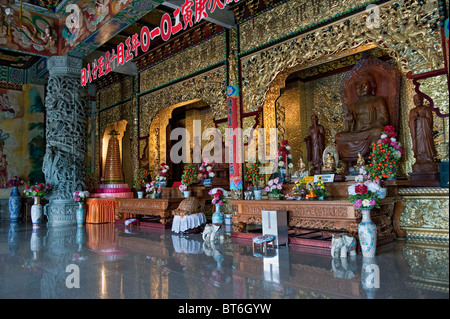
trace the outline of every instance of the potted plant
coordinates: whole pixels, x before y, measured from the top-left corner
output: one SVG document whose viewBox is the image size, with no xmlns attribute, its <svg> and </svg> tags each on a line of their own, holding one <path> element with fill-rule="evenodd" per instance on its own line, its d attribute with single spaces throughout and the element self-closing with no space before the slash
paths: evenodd
<svg viewBox="0 0 450 319">
<path fill-rule="evenodd" d="M 140 168 L 136 170 L 135 178 L 133 186 L 137 191 L 138 198 L 143 198 L 143 194 L 142 187 L 146 186 L 145 185 L 149 175 L 149 171 L 147 169 L 143 168 Z"/>
<path fill-rule="evenodd" d="M 168 170 L 169 172 L 169 166 L 165 163 L 161 163 L 160 168 L 155 179 L 156 182 L 159 187 L 166 187 L 167 180 L 169 175 Z"/>
<path fill-rule="evenodd" d="M 77 224 L 79 228 L 80 227 L 84 224 L 85 220 L 85 212 L 83 208 L 83 203 L 86 202 L 86 201 L 89 196 L 89 192 L 87 191 L 77 191 L 73 193 L 73 197 L 74 201 L 78 203 L 79 207 L 76 213 Z"/>
<path fill-rule="evenodd" d="M 302 179 L 295 181 L 295 185 L 293 188 L 294 194 L 297 199 L 297 200 L 301 200 L 305 199 L 307 194 L 306 183 L 303 177 Z"/>
<path fill-rule="evenodd" d="M 362 216 L 362 220 L 358 227 L 358 233 L 362 252 L 364 257 L 374 257 L 376 252 L 377 230 L 376 225 L 372 222 L 370 214 L 373 208 L 379 208 L 379 200 L 377 193 L 380 187 L 376 181 L 366 180 L 359 178 L 355 183 L 348 187 L 349 200 L 353 205 L 354 209 L 361 210 Z"/>
<path fill-rule="evenodd" d="M 278 169 L 279 169 L 284 181 L 288 172 L 288 170 L 293 168 L 292 157 L 290 153 L 291 148 L 289 144 L 288 140 L 283 140 L 281 145 L 279 148 L 277 161 L 278 159 Z"/>
<path fill-rule="evenodd" d="M 31 208 L 31 217 L 33 225 L 33 228 L 38 228 L 41 222 L 42 216 L 42 206 L 40 203 L 41 198 L 47 195 L 51 192 L 52 188 L 49 183 L 40 183 L 30 186 L 26 185 L 24 190 L 24 194 L 28 197 L 32 197 L 34 199 L 34 203 Z"/>
<path fill-rule="evenodd" d="M 180 190 L 185 198 L 186 198 L 190 196 L 190 192 L 188 188 L 190 185 L 194 184 L 197 180 L 197 175 L 195 167 L 193 164 L 185 164 L 183 173 L 181 177 L 181 181 L 182 183 L 179 187 Z"/>
<path fill-rule="evenodd" d="M 146 197 L 152 198 L 156 198 L 156 188 L 155 181 L 153 181 L 151 182 L 146 184 Z"/>
<path fill-rule="evenodd" d="M 366 166 L 369 179 L 373 181 L 377 179 L 382 180 L 390 180 L 395 179 L 397 165 L 404 153 L 400 143 L 396 140 L 397 134 L 393 126 L 387 125 L 389 126 L 385 126 L 384 131 L 381 135 L 381 137 L 377 142 L 372 144 L 371 152 L 369 154 L 369 162 Z"/>
<path fill-rule="evenodd" d="M 204 187 L 205 186 L 211 186 L 212 184 L 212 180 L 215 176 L 215 174 L 212 170 L 212 166 L 209 164 L 209 160 L 208 158 L 204 158 L 202 163 L 199 169 L 198 179 L 203 182 Z"/>
<path fill-rule="evenodd" d="M 255 188 L 253 189 L 255 200 L 261 200 L 262 198 L 262 191 L 263 190 L 259 189 L 259 184 L 263 182 L 264 181 L 264 177 L 260 172 L 261 163 L 257 160 L 255 163 L 250 163 L 247 168 L 245 176 L 245 180 L 249 182 L 249 184 L 253 186 Z"/>
<path fill-rule="evenodd" d="M 320 200 L 324 200 L 328 195 L 329 194 L 328 190 L 325 186 L 321 176 L 320 177 L 319 175 L 318 180 L 315 184 L 314 182 L 313 191 L 314 195 Z"/>
<path fill-rule="evenodd" d="M 9 208 L 10 218 L 11 222 L 16 222 L 18 221 L 21 205 L 21 197 L 18 189 L 20 185 L 24 185 L 25 181 L 17 176 L 15 176 L 7 181 L 7 185 L 8 187 L 12 187 L 12 190 L 9 199 Z"/>
<path fill-rule="evenodd" d="M 282 191 L 283 185 L 282 181 L 280 181 L 279 177 L 269 180 L 268 184 L 265 188 L 264 191 L 267 193 L 270 200 L 277 200 L 281 197 L 283 196 Z"/>
</svg>

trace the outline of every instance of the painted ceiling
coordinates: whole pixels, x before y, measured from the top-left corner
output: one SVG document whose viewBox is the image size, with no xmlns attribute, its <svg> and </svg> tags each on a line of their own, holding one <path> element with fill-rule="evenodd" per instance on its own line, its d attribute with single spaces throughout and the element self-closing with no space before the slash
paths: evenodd
<svg viewBox="0 0 450 319">
<path fill-rule="evenodd" d="M 0 22 L 0 65 L 13 68 L 26 69 L 43 58 L 47 58 L 56 55 L 63 55 L 68 54 L 86 59 L 92 56 L 98 56 L 99 52 L 106 52 L 146 26 L 151 30 L 160 25 L 161 18 L 166 12 L 173 17 L 173 12 L 183 4 L 185 0 L 30 0 L 0 0 L 2 8 L 2 18 Z M 234 16 L 229 8 L 217 18 L 211 15 L 213 23 L 220 24 L 230 28 L 234 23 Z M 12 19 L 7 20 L 4 11 L 5 5 L 12 7 L 14 12 Z"/>
</svg>

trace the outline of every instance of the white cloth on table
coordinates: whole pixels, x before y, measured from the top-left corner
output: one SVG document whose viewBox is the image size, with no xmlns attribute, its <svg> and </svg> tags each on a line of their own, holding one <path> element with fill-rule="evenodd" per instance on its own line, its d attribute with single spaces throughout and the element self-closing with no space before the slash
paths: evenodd
<svg viewBox="0 0 450 319">
<path fill-rule="evenodd" d="M 172 231 L 178 233 L 186 231 L 190 229 L 193 229 L 202 225 L 206 223 L 206 217 L 203 213 L 199 212 L 201 213 L 187 215 L 183 216 L 176 215 L 173 220 L 172 227 Z"/>
</svg>

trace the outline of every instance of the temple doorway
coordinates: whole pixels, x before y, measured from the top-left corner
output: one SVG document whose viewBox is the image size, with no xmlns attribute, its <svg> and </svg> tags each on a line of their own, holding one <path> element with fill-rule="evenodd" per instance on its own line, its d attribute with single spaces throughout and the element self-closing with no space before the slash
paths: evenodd
<svg viewBox="0 0 450 319">
<path fill-rule="evenodd" d="M 169 166 L 169 172 L 168 187 L 172 186 L 174 182 L 182 181 L 181 180 L 185 163 L 193 163 L 197 168 L 201 165 L 194 157 L 193 151 L 194 143 L 199 143 L 201 150 L 203 151 L 208 144 L 212 142 L 214 136 L 202 136 L 207 129 L 217 129 L 212 110 L 208 104 L 201 100 L 196 99 L 167 107 L 159 111 L 153 119 L 150 128 L 148 140 L 149 168 L 154 179 L 161 163 L 167 163 Z M 229 181 L 228 164 L 225 159 L 227 158 L 228 152 L 224 142 L 224 137 L 222 137 L 222 155 L 221 159 L 213 164 L 213 170 L 217 176 L 213 180 L 213 186 L 229 186 Z M 178 129 L 185 130 L 187 137 L 182 137 L 177 134 L 173 134 L 171 140 L 171 133 Z M 194 132 L 194 121 L 199 121 L 200 125 L 200 132 Z M 187 144 L 183 151 L 180 146 L 183 141 Z M 197 133 L 200 133 L 200 140 L 194 140 Z M 206 155 L 201 153 L 200 162 Z"/>
</svg>

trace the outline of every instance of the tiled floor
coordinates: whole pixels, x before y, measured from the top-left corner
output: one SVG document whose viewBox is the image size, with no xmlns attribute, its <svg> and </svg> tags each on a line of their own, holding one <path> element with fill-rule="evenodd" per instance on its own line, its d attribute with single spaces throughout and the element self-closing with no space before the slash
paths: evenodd
<svg viewBox="0 0 450 319">
<path fill-rule="evenodd" d="M 332 260 L 331 256 L 301 253 L 290 247 L 282 246 L 266 257 L 254 256 L 251 246 L 235 244 L 228 235 L 223 242 L 212 247 L 203 242 L 200 234 L 179 236 L 168 230 L 155 230 L 134 228 L 131 234 L 124 230 L 124 226 L 111 224 L 87 225 L 83 228 L 71 227 L 48 228 L 44 224 L 34 233 L 30 224 L 15 225 L 2 221 L 0 225 L 0 298 L 5 299 L 57 299 L 96 298 L 117 299 L 279 299 L 364 299 L 369 298 L 392 299 L 400 298 L 423 299 L 449 299 L 449 242 L 428 242 L 396 241 L 393 245 L 378 252 L 375 260 L 368 260 L 366 265 L 361 255 L 352 258 Z M 362 271 L 365 265 L 369 273 Z"/>
</svg>

